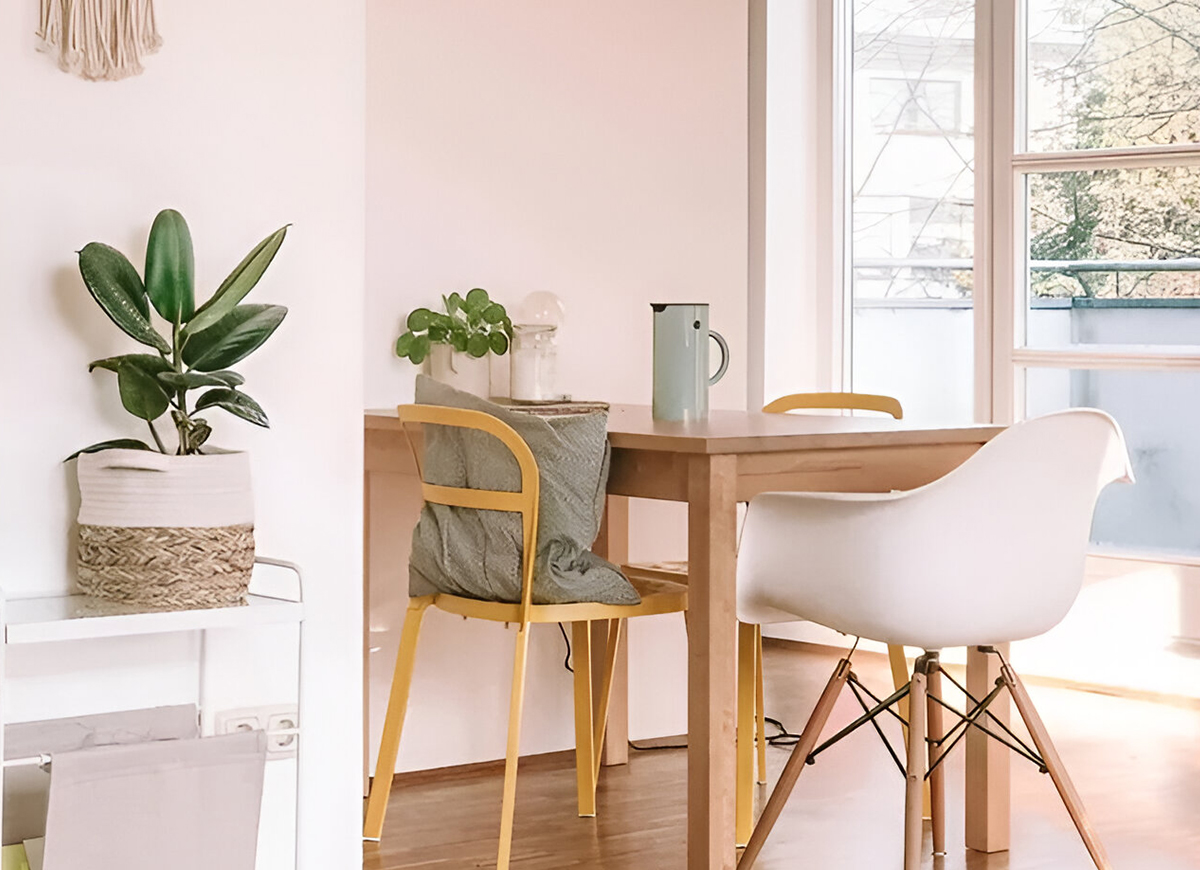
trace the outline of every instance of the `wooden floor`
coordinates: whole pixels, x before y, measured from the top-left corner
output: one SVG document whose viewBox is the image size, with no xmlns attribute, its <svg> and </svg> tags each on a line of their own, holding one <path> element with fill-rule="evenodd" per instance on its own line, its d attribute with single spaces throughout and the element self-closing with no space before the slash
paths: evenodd
<svg viewBox="0 0 1200 870">
<path fill-rule="evenodd" d="M 1200 710 L 1054 688 L 1029 687 L 1117 870 L 1200 870 Z M 578 819 L 574 814 L 575 787 L 572 757 L 562 754 L 523 763 L 519 780 L 513 870 L 673 870 L 685 867 L 685 751 L 632 752 L 629 766 L 605 769 L 600 780 L 597 819 Z M 865 728 L 808 767 L 756 867 L 762 870 L 900 868 L 902 861 L 903 780 L 874 733 Z M 431 780 L 423 774 L 395 786 L 382 843 L 365 845 L 364 870 L 446 869 L 494 866 L 501 777 L 495 768 Z M 925 863 L 936 870 L 1081 870 L 1092 866 L 1048 778 L 1018 758 L 1013 761 L 1013 850 L 990 856 L 962 848 L 962 755 L 959 749 L 948 763 L 948 857 Z M 767 713 L 799 731 L 836 659 L 825 650 L 772 646 L 766 650 Z M 861 679 L 886 690 L 889 680 L 885 659 L 859 654 L 854 661 Z M 850 720 L 860 711 L 852 697 L 841 698 L 826 733 Z M 786 759 L 786 749 L 768 750 L 773 781 Z"/>
</svg>

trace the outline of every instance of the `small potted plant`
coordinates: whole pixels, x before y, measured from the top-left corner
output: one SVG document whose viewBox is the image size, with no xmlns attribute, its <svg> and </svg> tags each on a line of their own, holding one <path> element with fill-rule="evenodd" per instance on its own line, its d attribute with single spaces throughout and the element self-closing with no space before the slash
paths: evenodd
<svg viewBox="0 0 1200 870">
<path fill-rule="evenodd" d="M 395 353 L 417 365 L 427 364 L 427 374 L 456 388 L 487 399 L 490 393 L 490 369 L 488 354 L 503 355 L 508 351 L 513 328 L 504 306 L 492 300 L 486 290 L 476 287 L 463 296 L 458 291 L 442 297 L 445 311 L 436 312 L 426 308 L 417 308 L 408 315 L 406 322 L 407 330 L 397 339 Z"/>
<path fill-rule="evenodd" d="M 286 234 L 286 226 L 266 237 L 241 262 L 203 305 L 195 306 L 193 245 L 187 224 L 176 210 L 164 210 L 155 217 L 148 239 L 143 280 L 127 257 L 108 245 L 92 241 L 78 252 L 81 276 L 92 297 L 121 331 L 153 352 L 129 353 L 92 362 L 88 369 L 114 372 L 122 407 L 147 425 L 153 445 L 132 437 L 102 442 L 77 452 L 80 495 L 77 583 L 84 594 L 147 606 L 177 609 L 244 604 L 254 557 L 253 502 L 248 455 L 209 448 L 208 411 L 221 411 L 266 428 L 267 414 L 242 388 L 245 379 L 230 368 L 256 350 L 274 333 L 288 311 L 284 306 L 242 303 L 272 261 Z M 170 427 L 155 427 L 166 416 Z M 165 328 L 156 328 L 155 312 Z"/>
</svg>

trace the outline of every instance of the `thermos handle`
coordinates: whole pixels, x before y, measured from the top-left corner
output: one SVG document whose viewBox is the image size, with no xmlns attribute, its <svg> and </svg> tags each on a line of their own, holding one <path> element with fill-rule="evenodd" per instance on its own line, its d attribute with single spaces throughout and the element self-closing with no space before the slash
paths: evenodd
<svg viewBox="0 0 1200 870">
<path fill-rule="evenodd" d="M 709 386 L 715 385 L 725 374 L 728 368 L 730 357 L 729 348 L 725 339 L 719 333 L 710 330 L 710 335 L 719 345 L 721 352 L 721 361 L 718 370 L 709 380 Z"/>
</svg>

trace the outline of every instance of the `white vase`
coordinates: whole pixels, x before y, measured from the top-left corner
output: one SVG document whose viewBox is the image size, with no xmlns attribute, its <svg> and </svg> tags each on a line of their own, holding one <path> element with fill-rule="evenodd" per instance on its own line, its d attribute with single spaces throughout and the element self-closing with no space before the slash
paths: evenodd
<svg viewBox="0 0 1200 870">
<path fill-rule="evenodd" d="M 231 452 L 179 457 L 149 451 L 116 449 L 80 455 L 77 466 L 81 500 L 79 514 L 78 586 L 85 594 L 142 605 L 175 608 L 224 606 L 244 603 L 254 556 L 253 530 L 254 506 L 248 454 Z"/>
<path fill-rule="evenodd" d="M 454 388 L 486 399 L 490 397 L 490 366 L 489 355 L 477 358 L 467 353 L 456 351 L 450 346 L 445 344 L 433 344 L 426 362 L 426 373 L 431 377 Z"/>
</svg>

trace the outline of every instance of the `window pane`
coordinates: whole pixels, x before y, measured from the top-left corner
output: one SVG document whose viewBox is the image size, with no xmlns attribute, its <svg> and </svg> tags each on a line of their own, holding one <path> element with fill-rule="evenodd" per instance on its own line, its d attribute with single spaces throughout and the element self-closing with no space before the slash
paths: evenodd
<svg viewBox="0 0 1200 870">
<path fill-rule="evenodd" d="M 1166 167 L 1160 168 L 1036 174 L 1028 177 L 1029 265 L 1029 300 L 1026 344 L 1037 347 L 1059 347 L 1075 344 L 1200 344 L 1200 210 L 1195 209 L 1200 192 L 1200 167 Z"/>
<path fill-rule="evenodd" d="M 1200 7 L 1192 0 L 1029 0 L 1027 8 L 1027 74 L 1028 148 L 1034 151 L 1136 146 L 1196 141 L 1200 122 Z"/>
<path fill-rule="evenodd" d="M 969 0 L 854 0 L 853 110 L 851 118 L 853 302 L 852 388 L 895 395 L 905 407 L 906 416 L 942 420 L 970 420 L 973 415 L 973 367 L 972 282 L 974 179 L 974 3 Z"/>
<path fill-rule="evenodd" d="M 1133 486 L 1113 484 L 1101 496 L 1091 534 L 1095 543 L 1130 550 L 1193 554 L 1200 551 L 1200 445 L 1195 436 L 1200 417 L 1196 404 L 1186 399 L 1200 394 L 1200 372 L 1164 372 L 1044 369 L 1026 371 L 1026 417 L 1031 417 L 1071 407 L 1095 407 L 1111 413 L 1124 430 L 1137 481 Z"/>
</svg>

